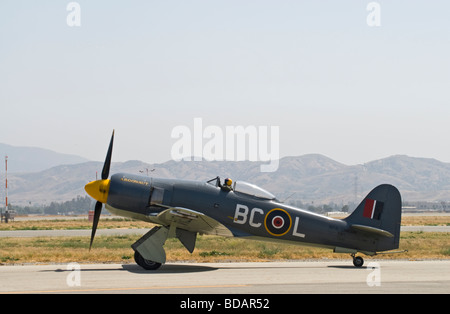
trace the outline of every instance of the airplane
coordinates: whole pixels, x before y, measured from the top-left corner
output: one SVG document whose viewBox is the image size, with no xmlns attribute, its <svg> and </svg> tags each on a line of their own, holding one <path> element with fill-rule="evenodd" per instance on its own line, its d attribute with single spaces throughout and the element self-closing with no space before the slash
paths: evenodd
<svg viewBox="0 0 450 314">
<path fill-rule="evenodd" d="M 362 267 L 365 259 L 355 254 L 360 253 L 371 256 L 399 248 L 402 200 L 400 193 L 396 187 L 388 184 L 379 185 L 372 190 L 349 216 L 343 219 L 336 219 L 284 204 L 269 192 L 253 184 L 237 180 L 233 185 L 228 178 L 223 184 L 220 178 L 216 177 L 208 181 L 195 181 L 149 177 L 135 174 L 119 173 L 109 176 L 114 137 L 113 130 L 100 180 L 92 181 L 85 186 L 86 192 L 96 200 L 89 250 L 92 246 L 103 205 L 112 214 L 144 221 L 158 225 L 132 244 L 135 262 L 145 270 L 156 270 L 166 262 L 165 243 L 168 238 L 177 238 L 191 254 L 196 245 L 197 233 L 256 240 L 277 241 L 288 243 L 328 248 L 337 253 L 346 253 L 352 255 L 354 267 Z"/>
</svg>

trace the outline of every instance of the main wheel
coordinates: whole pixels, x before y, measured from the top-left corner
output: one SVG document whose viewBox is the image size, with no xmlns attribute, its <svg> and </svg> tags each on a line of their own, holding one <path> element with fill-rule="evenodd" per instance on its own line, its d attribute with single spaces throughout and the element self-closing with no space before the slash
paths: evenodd
<svg viewBox="0 0 450 314">
<path fill-rule="evenodd" d="M 353 263 L 355 267 L 362 267 L 364 263 L 364 261 L 362 257 L 358 256 L 357 256 L 353 258 Z"/>
<path fill-rule="evenodd" d="M 137 251 L 135 251 L 134 258 L 136 263 L 143 268 L 147 270 L 155 270 L 159 268 L 159 267 L 163 264 L 144 259 L 141 254 Z"/>
</svg>

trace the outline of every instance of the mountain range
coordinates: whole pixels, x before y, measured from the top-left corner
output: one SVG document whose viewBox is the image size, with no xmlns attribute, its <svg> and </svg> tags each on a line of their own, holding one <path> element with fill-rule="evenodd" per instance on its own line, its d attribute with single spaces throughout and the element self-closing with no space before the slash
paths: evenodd
<svg viewBox="0 0 450 314">
<path fill-rule="evenodd" d="M 87 162 L 88 159 L 75 155 L 63 154 L 55 152 L 51 150 L 35 147 L 19 147 L 0 143 L 0 161 L 4 161 L 4 156 L 8 156 L 8 171 L 13 172 L 35 172 L 42 171 L 57 165 L 66 164 L 73 164 Z M 3 173 L 4 167 L 0 167 L 1 171 Z"/>
<path fill-rule="evenodd" d="M 260 186 L 277 196 L 279 200 L 301 201 L 305 203 L 326 204 L 333 202 L 337 204 L 346 204 L 350 202 L 359 202 L 375 186 L 382 183 L 394 184 L 400 191 L 404 201 L 450 201 L 450 164 L 433 159 L 397 155 L 369 162 L 362 165 L 346 165 L 319 154 L 309 154 L 300 156 L 280 158 L 278 171 L 272 172 L 260 172 L 261 162 L 239 161 L 169 161 L 158 164 L 149 164 L 141 161 L 113 162 L 111 166 L 111 173 L 120 172 L 134 173 L 158 177 L 200 180 L 206 181 L 217 176 L 250 182 Z M 23 206 L 28 205 L 48 204 L 54 201 L 59 202 L 86 195 L 83 185 L 96 179 L 96 171 L 99 177 L 103 163 L 86 160 L 79 157 L 54 153 L 53 166 L 45 169 L 45 165 L 26 165 L 27 158 L 8 152 L 10 160 L 21 160 L 22 164 L 21 168 L 8 171 L 8 198 L 10 203 Z M 32 156 L 35 164 L 40 152 L 34 151 Z M 0 184 L 0 197 L 4 197 L 4 187 Z M 4 179 L 4 172 L 0 171 L 0 178 Z M 23 150 L 27 155 L 31 152 Z M 29 169 L 40 169 L 35 171 Z"/>
</svg>

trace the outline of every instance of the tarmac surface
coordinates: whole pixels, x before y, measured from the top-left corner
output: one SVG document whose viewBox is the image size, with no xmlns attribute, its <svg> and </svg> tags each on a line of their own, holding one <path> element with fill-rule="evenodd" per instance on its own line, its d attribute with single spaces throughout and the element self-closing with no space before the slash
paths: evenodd
<svg viewBox="0 0 450 314">
<path fill-rule="evenodd" d="M 197 295 L 196 298 L 201 298 L 200 294 L 225 294 L 229 296 L 240 294 L 294 294 L 311 293 L 315 294 L 378 293 L 450 293 L 450 260 L 430 260 L 418 261 L 366 259 L 365 264 L 362 268 L 354 268 L 350 258 L 346 260 L 306 261 L 251 263 L 171 263 L 164 265 L 157 271 L 146 271 L 134 264 L 75 264 L 0 266 L 0 293 L 62 293 L 66 294 L 79 293 L 86 294 L 119 293 L 178 294 Z"/>
<path fill-rule="evenodd" d="M 24 230 L 4 231 L 0 231 L 0 238 L 5 237 L 57 237 L 66 236 L 70 237 L 83 236 L 91 236 L 91 229 L 86 229 L 84 230 Z M 108 236 L 119 235 L 128 235 L 130 234 L 143 235 L 148 232 L 151 228 L 143 228 L 139 229 L 137 228 L 135 229 L 97 229 L 96 235 L 104 235 Z M 450 226 L 402 226 L 400 231 L 425 232 L 450 232 Z"/>
</svg>

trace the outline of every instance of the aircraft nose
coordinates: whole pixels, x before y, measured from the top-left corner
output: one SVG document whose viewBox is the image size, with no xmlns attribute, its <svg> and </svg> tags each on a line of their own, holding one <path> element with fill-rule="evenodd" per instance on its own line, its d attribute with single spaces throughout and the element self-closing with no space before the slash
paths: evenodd
<svg viewBox="0 0 450 314">
<path fill-rule="evenodd" d="M 106 180 L 99 180 L 93 181 L 85 185 L 85 189 L 88 194 L 93 198 L 98 201 L 102 203 L 106 203 L 108 196 L 110 184 L 110 180 L 108 179 L 104 179 Z"/>
</svg>

